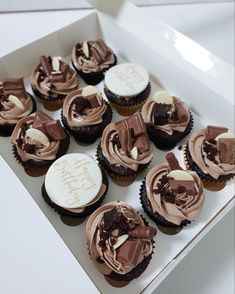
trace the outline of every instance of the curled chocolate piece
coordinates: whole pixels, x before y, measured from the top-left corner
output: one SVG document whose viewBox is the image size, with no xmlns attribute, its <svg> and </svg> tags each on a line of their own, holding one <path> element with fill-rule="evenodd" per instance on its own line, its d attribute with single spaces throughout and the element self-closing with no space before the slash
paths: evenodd
<svg viewBox="0 0 235 294">
<path fill-rule="evenodd" d="M 167 152 L 166 159 L 170 168 L 170 170 L 181 170 L 182 168 L 180 166 L 178 161 L 173 152 L 169 152 L 168 154 Z"/>
<path fill-rule="evenodd" d="M 151 226 L 139 226 L 129 232 L 129 236 L 130 236 L 135 239 L 153 239 L 153 238 L 157 233 L 157 229 Z"/>
<path fill-rule="evenodd" d="M 211 125 L 207 126 L 205 133 L 205 138 L 207 141 L 212 140 L 213 140 L 219 135 L 228 131 L 228 128 L 217 126 L 209 126 Z"/>
<path fill-rule="evenodd" d="M 230 164 L 234 164 L 235 162 L 235 139 L 233 138 L 222 138 L 224 139 L 219 139 L 219 156 L 220 162 Z"/>
</svg>

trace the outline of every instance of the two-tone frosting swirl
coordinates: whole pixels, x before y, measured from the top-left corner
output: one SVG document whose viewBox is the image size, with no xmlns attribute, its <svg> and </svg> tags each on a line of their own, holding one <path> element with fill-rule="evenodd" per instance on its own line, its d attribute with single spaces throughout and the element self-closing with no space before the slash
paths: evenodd
<svg viewBox="0 0 235 294">
<path fill-rule="evenodd" d="M 218 144 L 214 141 L 206 141 L 206 129 L 201 129 L 193 133 L 188 143 L 188 148 L 191 156 L 193 160 L 197 165 L 203 172 L 203 173 L 208 174 L 215 179 L 218 179 L 219 177 L 224 175 L 235 174 L 235 163 L 225 163 L 220 160 Z M 214 156 L 208 156 L 208 155 L 213 147 L 214 152 Z M 235 151 L 233 146 L 232 154 L 233 153 L 232 157 L 235 158 L 234 155 Z"/>
<path fill-rule="evenodd" d="M 86 234 L 90 255 L 93 262 L 100 272 L 105 275 L 109 275 L 113 271 L 121 275 L 125 275 L 142 262 L 144 258 L 151 254 L 153 249 L 152 240 L 153 236 L 157 233 L 153 227 L 151 234 L 143 239 L 135 232 L 135 236 L 132 232 L 138 227 L 144 229 L 145 234 L 149 233 L 148 227 L 146 227 L 142 218 L 131 206 L 123 202 L 111 202 L 104 205 L 95 211 L 88 219 L 86 227 Z M 127 250 L 131 250 L 131 246 L 135 247 L 137 251 L 132 253 L 130 258 Z M 110 216 L 112 220 L 108 221 Z M 122 256 L 123 253 L 126 256 Z"/>
<path fill-rule="evenodd" d="M 79 128 L 85 126 L 96 125 L 102 122 L 102 115 L 107 111 L 107 106 L 101 95 L 97 92 L 92 95 L 86 95 L 84 89 L 92 87 L 90 86 L 82 89 L 76 90 L 69 94 L 65 99 L 63 106 L 63 112 L 62 114 L 70 128 Z M 91 105 L 88 98 L 96 99 L 96 105 Z"/>
<path fill-rule="evenodd" d="M 178 192 L 172 195 L 171 199 L 167 199 L 166 194 L 169 198 L 168 192 L 163 193 L 163 189 L 168 191 L 169 187 L 169 182 L 167 177 L 170 172 L 169 164 L 163 164 L 157 165 L 150 170 L 147 175 L 146 180 L 146 185 L 147 197 L 151 204 L 153 211 L 156 212 L 162 216 L 168 221 L 177 225 L 180 225 L 182 221 L 187 220 L 191 221 L 196 219 L 202 208 L 204 201 L 204 196 L 203 185 L 200 179 L 196 173 L 191 171 L 187 171 L 192 177 L 195 183 L 196 193 L 188 193 L 183 190 L 182 193 Z"/>
<path fill-rule="evenodd" d="M 34 68 L 32 74 L 31 84 L 34 91 L 39 93 L 44 96 L 48 96 L 56 98 L 61 96 L 64 97 L 76 89 L 77 89 L 79 82 L 75 71 L 71 68 L 69 66 L 61 57 L 48 57 L 42 56 L 39 61 Z M 58 68 L 54 69 L 52 61 L 56 59 L 58 64 Z M 44 58 L 44 63 L 42 62 L 42 58 Z M 47 71 L 45 67 L 48 67 Z"/>
<path fill-rule="evenodd" d="M 82 71 L 85 73 L 98 72 L 109 68 L 115 61 L 115 57 L 112 49 L 108 47 L 102 39 L 97 39 L 99 40 L 95 41 L 80 42 L 73 48 L 72 55 L 72 60 L 74 64 L 74 65 L 77 69 Z"/>
<path fill-rule="evenodd" d="M 30 95 L 26 92 L 24 87 L 23 78 L 19 79 L 8 79 L 0 82 L 0 125 L 9 124 L 15 124 L 22 118 L 32 113 L 34 107 L 34 103 Z M 13 95 L 15 97 L 12 99 L 9 97 Z"/>
</svg>

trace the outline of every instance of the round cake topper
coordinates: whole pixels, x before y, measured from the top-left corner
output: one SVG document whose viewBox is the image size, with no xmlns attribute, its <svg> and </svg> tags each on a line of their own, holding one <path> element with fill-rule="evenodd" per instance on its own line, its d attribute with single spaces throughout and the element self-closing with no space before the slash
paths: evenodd
<svg viewBox="0 0 235 294">
<path fill-rule="evenodd" d="M 116 95 L 121 96 L 133 96 L 137 95 L 143 91 L 147 86 L 149 82 L 149 77 L 147 71 L 141 66 L 137 64 L 131 63 L 125 63 L 113 67 L 106 72 L 105 77 L 105 84 L 110 91 Z"/>
<path fill-rule="evenodd" d="M 102 174 L 100 169 L 94 160 L 89 156 L 84 154 L 76 153 L 72 153 L 63 156 L 56 160 L 50 167 L 46 175 L 45 180 L 45 188 L 48 195 L 53 202 L 60 206 L 64 208 L 78 208 L 83 206 L 89 203 L 96 197 L 100 190 L 102 183 Z"/>
</svg>

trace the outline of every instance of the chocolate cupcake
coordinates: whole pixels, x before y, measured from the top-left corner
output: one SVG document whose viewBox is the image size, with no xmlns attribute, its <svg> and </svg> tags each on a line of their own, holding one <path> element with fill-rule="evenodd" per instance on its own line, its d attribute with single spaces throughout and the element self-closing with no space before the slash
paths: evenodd
<svg viewBox="0 0 235 294">
<path fill-rule="evenodd" d="M 106 70 L 113 66 L 117 64 L 117 59 L 112 49 L 108 47 L 102 39 L 98 39 L 97 41 L 90 41 L 78 42 L 73 49 L 72 54 L 72 63 L 79 76 L 81 76 L 87 84 L 95 85 L 101 82 L 104 78 L 104 74 Z"/>
<path fill-rule="evenodd" d="M 197 218 L 203 206 L 204 200 L 204 191 L 202 182 L 195 172 L 191 171 L 182 170 L 178 162 L 173 153 L 168 153 L 166 157 L 168 163 L 160 164 L 153 167 L 148 173 L 145 181 L 143 181 L 140 191 L 140 199 L 144 209 L 149 216 L 158 226 L 161 231 L 167 234 L 177 234 L 184 226 Z"/>
<path fill-rule="evenodd" d="M 45 173 L 51 164 L 58 158 L 65 154 L 68 150 L 70 141 L 69 137 L 62 127 L 59 120 L 54 120 L 44 113 L 39 111 L 19 120 L 12 134 L 11 139 L 13 146 L 13 152 L 15 157 L 22 165 L 29 176 L 40 176 Z"/>
<path fill-rule="evenodd" d="M 44 106 L 47 110 L 52 111 L 57 110 L 62 107 L 64 99 L 71 92 L 78 88 L 79 81 L 75 72 L 63 59 L 62 57 L 58 56 L 53 57 L 49 56 L 41 56 L 39 61 L 33 69 L 31 81 L 32 89 L 35 95 L 40 98 Z"/>
<path fill-rule="evenodd" d="M 105 82 L 104 90 L 105 94 L 109 100 L 111 105 L 115 108 L 120 115 L 127 116 L 134 114 L 138 109 L 140 109 L 150 94 L 151 88 L 149 80 L 149 76 L 146 70 L 141 66 L 137 64 L 131 63 L 125 63 L 116 66 L 107 71 L 105 75 Z"/>
<path fill-rule="evenodd" d="M 188 168 L 195 171 L 200 177 L 203 181 L 205 188 L 214 191 L 218 191 L 224 188 L 227 182 L 235 176 L 235 135 L 228 132 L 228 128 L 217 126 L 209 126 L 205 129 L 201 129 L 193 133 L 191 137 L 185 147 L 184 151 L 185 163 Z"/>
<path fill-rule="evenodd" d="M 11 78 L 0 81 L 0 136 L 10 136 L 12 133 L 17 122 L 22 118 L 31 114 L 36 111 L 36 104 L 33 98 L 30 94 L 26 92 L 24 84 L 23 78 L 15 79 L 9 79 Z"/>
<path fill-rule="evenodd" d="M 179 98 L 170 95 L 164 91 L 159 91 L 154 94 L 152 98 L 147 101 L 144 105 L 142 109 L 142 115 L 146 125 L 147 131 L 149 135 L 150 140 L 154 143 L 156 147 L 162 150 L 168 150 L 174 148 L 178 142 L 186 136 L 191 131 L 193 124 L 193 119 L 192 115 L 189 110 L 188 106 Z"/>
<path fill-rule="evenodd" d="M 110 105 L 104 101 L 101 95 L 95 87 L 91 86 L 87 86 L 87 87 L 74 91 L 67 96 L 65 100 L 63 105 L 62 116 L 62 121 L 65 127 L 75 139 L 79 143 L 91 144 L 95 142 L 97 138 L 101 137 L 104 129 L 112 120 L 112 111 Z"/>
<path fill-rule="evenodd" d="M 137 113 L 125 119 L 108 125 L 104 130 L 101 141 L 97 149 L 97 157 L 101 167 L 105 169 L 105 170 L 118 185 L 124 186 L 128 185 L 134 181 L 137 175 L 144 171 L 150 163 L 153 156 L 152 146 L 149 142 L 144 123 L 140 113 Z"/>
<path fill-rule="evenodd" d="M 123 202 L 110 202 L 97 209 L 89 218 L 86 225 L 86 235 L 89 253 L 92 261 L 97 268 L 104 276 L 107 282 L 116 287 L 122 287 L 126 285 L 134 279 L 139 277 L 146 269 L 152 257 L 153 251 L 153 239 L 157 232 L 155 228 L 148 226 L 144 219 L 129 205 Z"/>
<path fill-rule="evenodd" d="M 108 181 L 106 175 L 101 170 L 95 161 L 88 155 L 77 153 L 71 153 L 63 156 L 56 160 L 50 167 L 46 175 L 44 183 L 42 187 L 42 195 L 45 201 L 60 214 L 62 221 L 70 225 L 76 225 L 82 222 L 85 216 L 90 215 L 93 211 L 99 207 L 105 196 L 108 190 Z"/>
</svg>

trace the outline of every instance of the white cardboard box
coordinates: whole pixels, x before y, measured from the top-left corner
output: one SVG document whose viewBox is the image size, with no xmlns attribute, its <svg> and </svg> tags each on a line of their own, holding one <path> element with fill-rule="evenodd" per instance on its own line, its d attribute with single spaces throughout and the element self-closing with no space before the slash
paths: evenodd
<svg viewBox="0 0 235 294">
<path fill-rule="evenodd" d="M 97 13 L 92 13 L 79 21 L 26 46 L 0 59 L 0 78 L 19 76 L 29 77 L 32 69 L 41 54 L 69 56 L 74 45 L 78 40 L 93 39 L 101 36 L 113 48 L 118 55 L 120 60 L 127 60 L 141 64 L 147 69 L 151 76 L 153 89 L 165 88 L 170 92 L 183 98 L 190 106 L 194 113 L 195 121 L 194 129 L 211 124 L 224 125 L 233 130 L 234 91 L 233 86 L 234 69 L 230 66 L 186 37 L 161 22 L 150 17 L 131 4 L 121 0 L 117 1 L 90 1 L 98 9 Z M 141 277 L 122 289 L 122 293 L 150 293 L 195 245 L 229 210 L 234 204 L 234 196 L 233 185 L 231 182 L 226 188 L 219 192 L 206 192 L 206 199 L 204 208 L 199 218 L 176 236 L 168 236 L 159 232 L 156 238 L 156 247 L 154 256 L 149 266 Z M 58 216 L 42 199 L 40 190 L 44 177 L 35 179 L 26 175 L 21 167 L 12 156 L 9 138 L 0 138 L 1 153 L 24 185 L 43 212 L 55 228 L 101 293 L 119 293 L 121 290 L 110 287 L 95 268 L 89 258 L 86 247 L 84 230 L 85 224 L 77 227 L 69 227 L 63 224 Z M 128 188 L 117 187 L 110 179 L 110 189 L 105 202 L 121 199 L 128 202 L 147 217 L 140 206 L 138 194 L 141 178 Z M 97 143 L 87 147 L 78 146 L 73 140 L 68 152 L 84 152 L 94 157 Z M 155 156 L 151 166 L 164 161 L 165 153 L 155 149 Z M 175 148 L 177 155 L 182 161 L 182 152 Z M 53 117 L 59 117 L 59 112 L 55 112 Z M 118 115 L 114 112 L 114 120 L 118 119 Z M 102 91 L 102 82 L 100 86 Z"/>
</svg>

